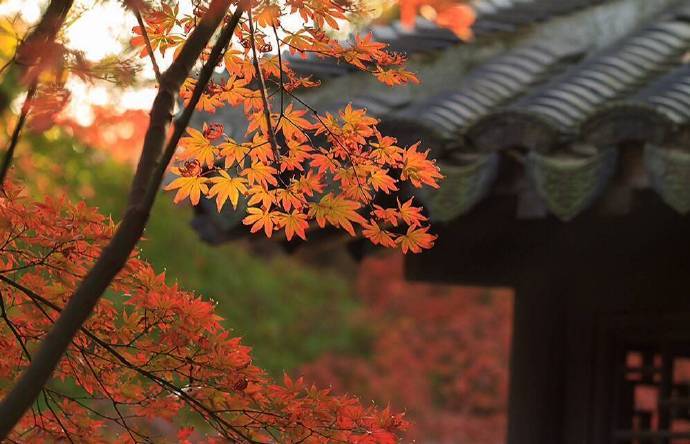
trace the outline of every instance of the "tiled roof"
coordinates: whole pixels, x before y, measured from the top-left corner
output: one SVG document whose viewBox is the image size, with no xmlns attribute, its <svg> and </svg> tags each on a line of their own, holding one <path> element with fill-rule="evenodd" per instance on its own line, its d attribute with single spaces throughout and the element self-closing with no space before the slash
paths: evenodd
<svg viewBox="0 0 690 444">
<path fill-rule="evenodd" d="M 461 80 L 459 87 L 408 107 L 396 113 L 385 116 L 384 121 L 392 128 L 405 128 L 406 135 L 397 130 L 399 138 L 410 139 L 403 141 L 408 143 L 415 139 L 439 139 L 455 144 L 458 134 L 481 118 L 488 115 L 494 110 L 524 94 L 526 90 L 560 73 L 575 61 L 579 60 L 584 54 L 580 47 L 573 46 L 565 47 L 539 43 L 534 45 L 516 48 L 485 63 Z"/>
<path fill-rule="evenodd" d="M 577 136 L 580 126 L 611 103 L 629 96 L 670 70 L 682 65 L 690 47 L 690 8 L 681 8 L 610 48 L 589 58 L 551 81 L 499 111 L 490 113 L 466 131 L 474 146 L 483 149 L 496 149 L 506 147 L 506 143 L 543 151 L 551 149 L 569 135 Z M 534 125 L 543 127 L 537 130 Z"/>
<path fill-rule="evenodd" d="M 475 33 L 478 37 L 497 32 L 514 32 L 524 26 L 545 21 L 561 15 L 568 14 L 581 9 L 604 3 L 608 0 L 483 0 L 478 0 L 471 3 L 478 14 L 478 18 L 473 28 Z"/>
<path fill-rule="evenodd" d="M 497 34 L 512 33 L 526 27 L 574 12 L 580 9 L 605 3 L 611 0 L 478 0 L 471 3 L 477 13 L 477 20 L 473 28 L 477 39 L 487 38 Z M 440 50 L 464 43 L 448 29 L 438 27 L 430 21 L 419 18 L 413 29 L 407 29 L 398 20 L 388 25 L 375 25 L 363 32 L 371 32 L 375 40 L 389 44 L 389 49 L 409 55 Z M 344 75 L 356 71 L 351 65 L 312 55 L 305 59 L 300 56 L 285 54 L 295 72 L 314 76 L 322 79 Z"/>
<path fill-rule="evenodd" d="M 521 156 L 529 186 L 519 181 L 513 184 L 513 191 L 529 198 L 535 193 L 545 209 L 565 220 L 572 219 L 605 193 L 619 161 L 618 147 L 627 143 L 646 144 L 641 161 L 646 168 L 645 178 L 635 178 L 636 185 L 647 180 L 668 204 L 682 213 L 690 212 L 690 73 L 687 56 L 690 49 L 690 7 L 685 6 L 663 15 L 647 27 L 628 36 L 618 43 L 577 63 L 578 52 L 562 52 L 558 58 L 544 48 L 517 48 L 479 67 L 457 88 L 383 118 L 389 128 L 406 127 L 407 131 L 399 131 L 400 138 L 419 137 L 434 147 L 448 178 L 444 190 L 425 196 L 433 218 L 447 220 L 460 216 L 488 194 L 498 173 L 499 156 L 514 149 L 527 151 Z M 563 74 L 548 78 L 570 63 Z M 540 59 L 529 58 L 530 53 L 540 55 Z M 525 213 L 534 216 L 534 210 Z"/>
<path fill-rule="evenodd" d="M 446 178 L 440 190 L 429 193 L 417 193 L 437 223 L 454 219 L 471 210 L 477 203 L 493 194 L 513 194 L 518 200 L 518 217 L 543 217 L 551 214 L 566 221 L 595 206 L 605 212 L 625 212 L 637 188 L 652 188 L 670 206 L 682 214 L 690 213 L 690 0 L 668 1 L 672 5 L 660 14 L 649 14 L 645 25 L 631 30 L 612 45 L 595 51 L 578 39 L 554 41 L 531 39 L 507 47 L 449 83 L 443 93 L 417 98 L 396 91 L 350 94 L 354 106 L 361 107 L 381 119 L 382 131 L 398 138 L 402 145 L 420 140 L 433 151 Z M 478 0 L 475 4 L 480 13 L 477 34 L 482 23 L 520 23 L 520 16 L 532 14 L 545 20 L 575 9 L 597 5 L 603 1 L 501 0 Z M 215 211 L 210 203 L 208 211 L 201 209 L 197 223 L 206 223 L 205 235 L 231 232 L 226 216 L 224 229 L 210 222 Z M 340 100 L 319 103 L 326 109 L 344 105 Z M 393 41 L 404 42 L 402 30 Z M 318 66 L 307 61 L 310 70 Z M 634 0 L 616 0 L 620 4 Z"/>
</svg>

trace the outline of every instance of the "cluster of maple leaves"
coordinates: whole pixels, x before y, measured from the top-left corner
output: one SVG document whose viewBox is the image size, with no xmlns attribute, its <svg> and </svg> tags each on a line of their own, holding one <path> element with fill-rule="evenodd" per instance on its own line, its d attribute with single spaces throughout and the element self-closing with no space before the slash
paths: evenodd
<svg viewBox="0 0 690 444">
<path fill-rule="evenodd" d="M 328 225 L 369 239 L 375 244 L 417 253 L 434 245 L 427 218 L 411 196 L 414 188 L 437 187 L 442 176 L 437 166 L 419 146 L 399 147 L 395 139 L 379 133 L 376 119 L 349 105 L 338 112 L 321 114 L 297 97 L 300 89 L 318 87 L 318 81 L 296 74 L 282 57 L 283 50 L 306 56 L 331 58 L 349 64 L 391 86 L 417 82 L 415 75 L 405 69 L 405 57 L 362 35 L 342 43 L 331 34 L 347 21 L 357 21 L 367 14 L 365 2 L 354 0 L 258 0 L 250 2 L 224 55 L 225 75 L 207 85 L 197 108 L 211 113 L 223 106 L 242 107 L 249 122 L 245 141 L 228 138 L 221 123 L 209 122 L 200 129 L 188 129 L 172 170 L 177 177 L 166 188 L 177 191 L 175 201 L 214 199 L 220 211 L 226 204 L 246 209 L 245 224 L 270 236 L 279 231 L 288 239 L 306 239 L 309 229 Z M 151 419 L 176 419 L 195 412 L 217 433 L 207 439 L 257 442 L 318 442 L 391 443 L 407 425 L 401 416 L 361 405 L 355 398 L 336 396 L 287 377 L 278 385 L 252 364 L 248 348 L 222 328 L 211 303 L 166 282 L 135 254 L 112 284 L 109 298 L 102 300 L 73 343 L 38 400 L 10 437 L 20 442 L 109 441 L 115 425 L 122 441 L 133 442 L 149 440 Z M 0 199 L 0 345 L 5 358 L 0 361 L 0 395 L 16 380 L 113 233 L 114 224 L 83 203 L 75 205 L 63 199 L 32 202 L 14 185 L 5 182 Z M 40 132 L 52 125 L 71 96 L 65 85 L 70 74 L 87 80 L 130 81 L 136 69 L 129 61 L 111 57 L 95 64 L 58 41 L 54 44 L 24 49 L 21 56 L 41 62 L 29 68 L 24 82 L 36 89 L 29 112 L 29 126 Z M 144 27 L 134 29 L 133 43 L 143 57 L 155 58 L 157 53 L 178 52 L 207 10 L 205 1 L 195 1 L 193 14 L 181 14 L 176 1 L 151 2 L 132 0 L 123 2 L 141 9 Z M 299 16 L 305 25 L 295 31 L 281 25 L 286 16 Z M 189 77 L 179 93 L 188 104 L 197 80 Z M 193 432 L 188 428 L 180 430 L 179 439 L 185 442 Z M 208 59 L 210 47 L 201 58 Z"/>
<path fill-rule="evenodd" d="M 205 438 L 210 442 L 230 438 L 245 442 L 319 442 L 390 443 L 407 425 L 400 415 L 360 405 L 355 398 L 335 396 L 286 376 L 281 384 L 273 383 L 262 370 L 252 365 L 250 350 L 221 326 L 213 303 L 165 282 L 165 274 L 156 274 L 147 263 L 133 256 L 114 282 L 110 298 L 102 300 L 69 349 L 38 402 L 11 435 L 15 442 L 53 442 L 64 439 L 74 442 L 111 442 L 114 430 L 121 442 L 142 442 L 156 434 L 149 426 L 153 419 L 179 421 L 181 412 L 196 412 L 218 432 Z M 7 184 L 0 204 L 0 347 L 4 355 L 0 363 L 0 395 L 28 365 L 34 350 L 52 326 L 57 315 L 114 231 L 114 223 L 83 203 L 75 205 L 63 198 L 37 202 L 25 197 L 17 187 Z M 179 437 L 182 443 L 196 430 L 182 427 Z"/>
<path fill-rule="evenodd" d="M 417 82 L 416 76 L 404 69 L 405 56 L 385 50 L 385 44 L 374 42 L 369 35 L 342 42 L 328 36 L 328 31 L 339 29 L 339 23 L 361 13 L 361 4 L 330 0 L 288 1 L 283 4 L 262 0 L 251 4 L 251 15 L 239 23 L 233 43 L 224 51 L 224 80 L 210 82 L 196 108 L 211 113 L 224 106 L 243 107 L 248 123 L 245 141 L 238 141 L 226 136 L 222 122 L 209 122 L 200 129 L 188 128 L 172 172 L 178 176 L 165 189 L 176 190 L 175 203 L 189 199 L 194 206 L 204 197 L 215 199 L 219 212 L 229 202 L 236 210 L 241 203 L 247 214 L 243 221 L 254 232 L 262 231 L 269 237 L 281 230 L 288 241 L 296 237 L 306 240 L 309 228 L 331 226 L 342 229 L 353 236 L 361 234 L 375 244 L 417 253 L 432 246 L 435 239 L 420 206 L 415 205 L 409 189 L 425 186 L 436 187 L 442 176 L 434 161 L 416 145 L 407 148 L 398 146 L 394 138 L 382 135 L 377 129 L 377 119 L 367 115 L 366 110 L 348 106 L 336 113 L 320 113 L 296 96 L 299 89 L 319 86 L 317 81 L 296 74 L 280 54 L 285 51 L 306 56 L 333 58 L 370 73 L 388 86 Z M 178 49 L 193 26 L 195 16 L 180 16 L 175 6 L 145 12 L 146 33 L 137 26 L 132 44 L 142 46 L 141 57 L 149 55 L 144 39 L 148 36 L 152 48 L 161 52 Z M 281 18 L 296 13 L 309 25 L 292 32 L 281 26 Z M 182 87 L 181 97 L 188 101 L 196 84 L 195 78 L 189 78 Z M 384 195 L 396 195 L 393 204 L 384 205 Z"/>
</svg>

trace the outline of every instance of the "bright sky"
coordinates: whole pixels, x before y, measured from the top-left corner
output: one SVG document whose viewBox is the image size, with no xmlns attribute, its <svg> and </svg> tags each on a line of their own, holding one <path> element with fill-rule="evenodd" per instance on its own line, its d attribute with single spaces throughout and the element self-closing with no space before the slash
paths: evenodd
<svg viewBox="0 0 690 444">
<path fill-rule="evenodd" d="M 87 59 L 97 61 L 109 55 L 120 55 L 126 50 L 128 41 L 132 36 L 131 28 L 137 25 L 134 15 L 128 13 L 117 1 L 76 0 L 73 10 L 79 12 L 78 19 L 67 28 L 66 36 L 68 47 L 83 51 Z M 72 93 L 72 100 L 66 112 L 74 116 L 79 123 L 86 125 L 92 123 L 91 105 L 112 105 L 124 109 L 149 109 L 155 95 L 155 87 L 140 87 L 122 91 L 118 91 L 110 85 L 104 82 L 89 84 L 73 77 L 67 84 Z M 0 0 L 0 16 L 20 16 L 26 23 L 34 23 L 39 20 L 47 2 L 42 0 Z M 141 74 L 144 79 L 154 79 L 153 72 L 146 59 L 142 59 L 143 72 Z M 180 10 L 184 12 L 191 11 L 190 1 L 180 0 Z M 162 67 L 167 66 L 172 60 L 164 60 L 157 54 Z"/>
<path fill-rule="evenodd" d="M 127 47 L 127 43 L 132 36 L 131 28 L 137 25 L 135 17 L 124 9 L 119 2 L 112 0 L 75 0 L 73 11 L 79 12 L 78 18 L 67 28 L 66 37 L 69 48 L 81 50 L 89 60 L 97 61 L 108 55 L 121 55 Z M 72 99 L 67 111 L 82 125 L 88 125 L 92 123 L 91 105 L 109 105 L 125 109 L 149 109 L 155 95 L 154 85 L 134 88 L 126 91 L 120 91 L 106 83 L 87 84 L 74 77 L 66 85 L 72 93 Z M 0 0 L 0 16 L 20 16 L 26 23 L 34 23 L 38 21 L 47 3 L 45 0 Z M 296 13 L 282 23 L 288 28 L 297 28 L 304 25 Z M 153 71 L 147 59 L 141 59 L 143 68 L 142 77 L 150 80 L 154 79 Z M 179 0 L 181 14 L 192 12 L 191 0 Z M 159 64 L 165 69 L 172 61 L 172 53 L 170 50 L 165 60 L 157 53 Z M 373 4 L 383 5 L 382 0 L 371 0 Z"/>
</svg>

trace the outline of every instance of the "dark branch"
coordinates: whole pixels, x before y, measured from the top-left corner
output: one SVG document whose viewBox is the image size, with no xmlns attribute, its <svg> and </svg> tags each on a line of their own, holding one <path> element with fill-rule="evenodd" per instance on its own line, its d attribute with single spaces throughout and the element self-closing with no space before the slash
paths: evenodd
<svg viewBox="0 0 690 444">
<path fill-rule="evenodd" d="M 213 0 L 208 11 L 186 41 L 180 53 L 171 66 L 162 76 L 157 96 L 152 107 L 150 123 L 146 134 L 142 153 L 132 185 L 126 212 L 115 234 L 85 278 L 80 284 L 50 331 L 42 342 L 33 360 L 9 393 L 0 404 L 0 441 L 8 435 L 37 397 L 77 333 L 88 318 L 106 289 L 125 264 L 144 230 L 157 192 L 170 159 L 177 143 L 174 136 L 183 132 L 176 121 L 175 131 L 161 159 L 162 151 L 179 89 L 223 19 L 230 5 L 230 0 Z M 180 124 L 187 124 L 193 112 L 194 102 L 183 114 Z M 236 26 L 243 9 L 240 5 L 227 27 Z M 199 79 L 194 92 L 200 94 L 205 87 Z M 207 66 L 211 63 L 211 71 L 219 60 L 209 60 Z"/>
<path fill-rule="evenodd" d="M 276 156 L 276 160 L 280 160 L 280 154 L 274 129 L 272 123 L 270 105 L 267 98 L 265 81 L 260 67 L 259 62 L 255 39 L 255 32 L 251 10 L 248 11 L 248 22 L 250 33 L 250 40 L 253 58 L 253 64 L 255 72 L 259 85 L 260 93 L 263 105 L 263 113 L 267 128 L 267 136 L 272 149 Z M 281 71 L 281 79 L 282 77 L 282 69 Z"/>
<path fill-rule="evenodd" d="M 206 415 L 244 439 L 250 443 L 254 443 L 261 444 L 261 442 L 253 440 L 242 433 L 234 426 L 219 416 L 217 411 L 209 408 L 199 401 L 188 394 L 182 389 L 178 387 L 166 380 L 132 363 L 112 346 L 85 327 L 81 326 L 80 331 L 110 354 L 125 367 L 134 371 L 158 385 L 163 389 L 172 394 L 181 398 L 192 408 L 201 414 Z M 0 274 L 0 280 L 23 293 L 31 299 L 37 304 L 43 304 L 59 313 L 64 310 L 49 300 L 30 289 Z"/>
<path fill-rule="evenodd" d="M 27 118 L 31 105 L 32 100 L 35 94 L 37 87 L 37 81 L 33 80 L 27 92 L 27 95 L 24 101 L 19 118 L 14 129 L 7 149 L 5 152 L 0 169 L 0 189 L 4 188 L 4 182 L 10 167 L 19 138 Z"/>
<path fill-rule="evenodd" d="M 150 58 L 156 79 L 160 84 L 161 80 L 161 72 L 155 56 L 155 54 L 143 19 L 140 11 L 138 7 L 135 2 L 127 2 L 127 4 L 132 10 L 137 20 L 139 26 L 141 30 L 142 34 L 149 57 Z"/>
</svg>

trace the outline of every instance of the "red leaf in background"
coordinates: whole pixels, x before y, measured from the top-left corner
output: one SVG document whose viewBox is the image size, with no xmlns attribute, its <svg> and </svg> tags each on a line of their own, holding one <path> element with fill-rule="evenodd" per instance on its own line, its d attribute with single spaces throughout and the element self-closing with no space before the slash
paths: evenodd
<svg viewBox="0 0 690 444">
<path fill-rule="evenodd" d="M 470 41 L 473 37 L 472 27 L 476 20 L 476 13 L 469 5 L 457 4 L 441 10 L 437 15 L 436 22 L 439 26 L 445 27 L 452 30 L 459 38 L 465 41 Z"/>
</svg>

